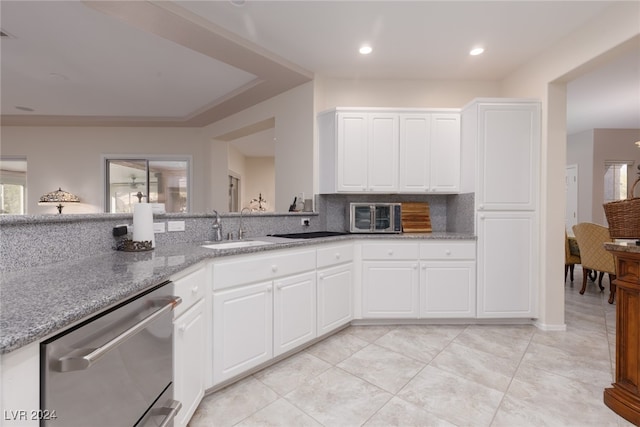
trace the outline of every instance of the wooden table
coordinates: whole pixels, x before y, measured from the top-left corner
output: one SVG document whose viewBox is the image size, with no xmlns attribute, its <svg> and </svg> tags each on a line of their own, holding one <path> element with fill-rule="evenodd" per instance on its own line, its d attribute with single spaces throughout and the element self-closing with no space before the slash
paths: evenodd
<svg viewBox="0 0 640 427">
<path fill-rule="evenodd" d="M 616 370 L 615 381 L 610 388 L 604 389 L 604 403 L 618 414 L 636 425 L 640 425 L 640 247 L 630 243 L 606 243 L 605 248 L 614 254 L 617 273 L 614 283 L 617 287 L 616 300 Z"/>
</svg>

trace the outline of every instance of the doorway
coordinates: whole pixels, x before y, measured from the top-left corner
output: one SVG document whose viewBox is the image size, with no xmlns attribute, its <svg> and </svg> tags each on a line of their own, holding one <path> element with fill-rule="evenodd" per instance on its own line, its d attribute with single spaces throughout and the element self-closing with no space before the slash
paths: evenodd
<svg viewBox="0 0 640 427">
<path fill-rule="evenodd" d="M 566 166 L 565 181 L 566 208 L 565 211 L 565 224 L 567 232 L 572 236 L 572 227 L 578 223 L 577 208 L 578 210 L 578 165 L 573 164 Z"/>
<path fill-rule="evenodd" d="M 239 212 L 240 188 L 240 178 L 229 174 L 229 212 Z"/>
</svg>

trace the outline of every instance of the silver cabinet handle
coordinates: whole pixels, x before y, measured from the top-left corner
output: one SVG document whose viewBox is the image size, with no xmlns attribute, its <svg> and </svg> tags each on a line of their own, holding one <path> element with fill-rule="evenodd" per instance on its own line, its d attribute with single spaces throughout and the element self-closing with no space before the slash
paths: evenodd
<svg viewBox="0 0 640 427">
<path fill-rule="evenodd" d="M 182 406 L 181 402 L 173 400 L 170 406 L 168 407 L 159 408 L 158 415 L 163 414 L 166 412 L 166 416 L 162 423 L 158 427 L 167 427 L 171 424 L 172 420 L 176 417 Z"/>
<path fill-rule="evenodd" d="M 374 206 L 370 206 L 370 231 L 375 231 L 376 226 L 375 221 L 375 210 Z"/>
<path fill-rule="evenodd" d="M 96 349 L 81 349 L 59 359 L 57 364 L 58 372 L 67 372 L 87 369 L 109 352 L 117 347 L 162 316 L 166 313 L 171 311 L 183 301 L 179 296 L 172 296 L 170 297 L 161 299 L 164 303 L 168 298 L 168 302 L 160 308 L 102 346 Z"/>
</svg>

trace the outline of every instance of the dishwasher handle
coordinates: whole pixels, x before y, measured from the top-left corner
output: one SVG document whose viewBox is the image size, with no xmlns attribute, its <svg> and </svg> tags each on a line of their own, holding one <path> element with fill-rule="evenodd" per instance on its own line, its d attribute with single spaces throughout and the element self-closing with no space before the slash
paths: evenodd
<svg viewBox="0 0 640 427">
<path fill-rule="evenodd" d="M 171 423 L 181 409 L 182 405 L 180 401 L 173 400 L 171 404 L 167 407 L 161 408 L 159 411 L 161 415 L 166 415 L 164 420 L 159 427 L 167 427 L 171 425 Z"/>
<path fill-rule="evenodd" d="M 61 357 L 56 365 L 58 372 L 68 372 L 88 369 L 90 367 L 108 353 L 116 348 L 139 332 L 147 327 L 157 319 L 161 317 L 166 313 L 171 311 L 183 301 L 179 296 L 172 296 L 160 299 L 167 303 L 149 315 L 102 346 L 95 349 L 83 349 L 77 350 L 66 356 Z"/>
</svg>

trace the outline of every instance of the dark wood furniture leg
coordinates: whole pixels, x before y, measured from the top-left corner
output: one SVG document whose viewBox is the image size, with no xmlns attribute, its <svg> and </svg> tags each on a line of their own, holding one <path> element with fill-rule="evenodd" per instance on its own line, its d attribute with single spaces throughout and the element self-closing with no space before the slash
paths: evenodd
<svg viewBox="0 0 640 427">
<path fill-rule="evenodd" d="M 580 291 L 579 292 L 580 294 L 584 294 L 587 284 L 587 278 L 589 274 L 590 270 L 587 269 L 583 267 L 583 278 L 582 287 Z"/>
<path fill-rule="evenodd" d="M 614 282 L 616 279 L 616 275 L 610 274 L 609 272 L 610 288 L 610 293 L 608 301 L 609 304 L 613 304 L 615 300 L 616 290 L 616 285 Z"/>
</svg>

